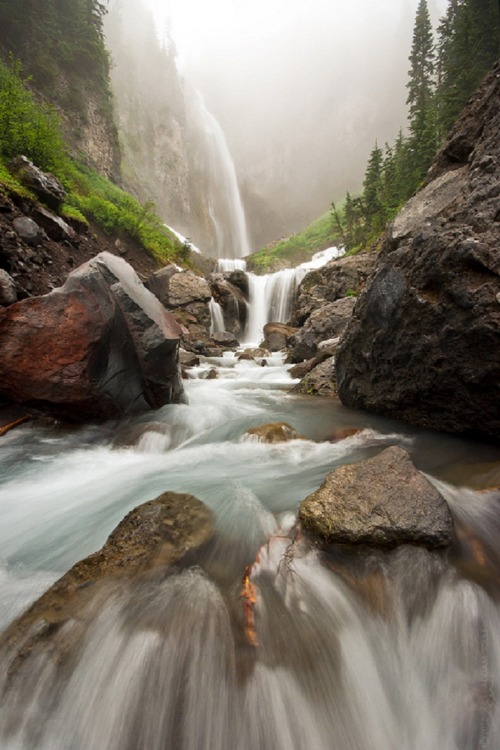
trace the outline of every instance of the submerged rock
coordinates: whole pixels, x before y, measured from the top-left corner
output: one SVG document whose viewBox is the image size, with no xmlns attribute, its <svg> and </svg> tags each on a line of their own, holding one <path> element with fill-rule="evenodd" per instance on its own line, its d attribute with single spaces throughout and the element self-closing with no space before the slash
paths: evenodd
<svg viewBox="0 0 500 750">
<path fill-rule="evenodd" d="M 178 363 L 180 328 L 173 317 L 141 283 L 132 268 L 123 260 L 108 253 L 102 253 L 69 275 L 65 284 L 48 295 L 26 299 L 0 311 L 0 395 L 16 403 L 24 403 L 46 408 L 71 419 L 79 420 L 115 417 L 181 400 L 183 392 Z"/>
<path fill-rule="evenodd" d="M 166 569 L 182 559 L 187 553 L 198 548 L 213 536 L 213 519 L 211 511 L 192 495 L 166 492 L 154 500 L 146 502 L 129 512 L 111 534 L 102 548 L 97 552 L 78 562 L 28 609 L 24 614 L 8 627 L 0 639 L 0 650 L 21 645 L 22 649 L 17 658 L 25 656 L 36 646 L 51 640 L 64 624 L 75 618 L 85 618 L 85 609 L 90 605 L 95 594 L 102 591 L 101 584 L 117 580 L 130 579 L 156 569 Z"/>
<path fill-rule="evenodd" d="M 262 425 L 258 427 L 249 429 L 243 437 L 248 440 L 265 443 L 273 443 L 286 442 L 290 440 L 304 439 L 295 429 L 286 423 L 279 422 Z"/>
<path fill-rule="evenodd" d="M 500 64 L 497 64 L 465 109 L 432 166 L 427 183 L 401 211 L 388 231 L 375 273 L 357 303 L 354 314 L 336 356 L 340 399 L 348 406 L 405 420 L 414 424 L 441 430 L 500 438 L 500 215 L 498 199 L 500 191 Z"/>
<path fill-rule="evenodd" d="M 378 455 L 355 464 L 341 466 L 327 476 L 322 486 L 303 501 L 300 506 L 299 516 L 304 527 L 326 543 L 363 544 L 379 547 L 390 547 L 402 544 L 414 544 L 435 548 L 450 545 L 452 536 L 452 519 L 446 502 L 437 490 L 414 466 L 408 453 L 400 447 L 393 446 L 383 451 Z"/>
</svg>

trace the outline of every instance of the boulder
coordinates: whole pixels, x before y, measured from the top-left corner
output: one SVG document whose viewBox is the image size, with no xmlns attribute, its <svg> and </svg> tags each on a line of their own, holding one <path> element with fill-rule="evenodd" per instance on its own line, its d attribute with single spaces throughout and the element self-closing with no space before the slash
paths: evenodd
<svg viewBox="0 0 500 750">
<path fill-rule="evenodd" d="M 39 199 L 49 207 L 57 211 L 66 198 L 66 192 L 63 186 L 57 178 L 50 173 L 44 172 L 37 167 L 24 156 L 18 156 L 9 163 L 9 168 L 16 176 L 24 186 L 31 190 Z"/>
<path fill-rule="evenodd" d="M 279 422 L 262 425 L 258 427 L 249 429 L 242 438 L 245 440 L 249 440 L 253 442 L 272 443 L 286 442 L 292 440 L 299 439 L 303 439 L 301 435 L 292 427 L 286 423 Z"/>
<path fill-rule="evenodd" d="M 111 534 L 102 548 L 76 564 L 46 592 L 17 620 L 9 626 L 0 639 L 0 650 L 8 649 L 12 652 L 15 646 L 21 647 L 21 656 L 26 655 L 35 645 L 39 647 L 46 642 L 50 643 L 65 624 L 74 619 L 85 619 L 85 610 L 107 582 L 114 582 L 114 587 L 123 586 L 123 580 L 143 575 L 153 570 L 166 569 L 180 560 L 189 552 L 198 548 L 213 536 L 213 519 L 211 511 L 192 495 L 166 492 L 157 498 L 142 504 L 127 514 Z M 63 640 L 59 645 L 63 650 L 67 645 Z"/>
<path fill-rule="evenodd" d="M 233 349 L 238 347 L 239 343 L 235 337 L 234 334 L 228 331 L 222 331 L 213 334 L 211 338 L 216 344 L 227 349 Z"/>
<path fill-rule="evenodd" d="M 302 327 L 290 337 L 289 344 L 291 351 L 292 362 L 297 363 L 314 357 L 322 342 L 330 341 L 343 333 L 352 315 L 356 300 L 354 297 L 345 297 L 331 303 L 327 303 L 313 312 Z"/>
<path fill-rule="evenodd" d="M 309 369 L 303 376 L 299 375 L 295 375 L 295 377 L 302 377 L 301 382 L 292 389 L 294 393 L 299 393 L 320 396 L 337 396 L 337 386 L 335 372 L 335 359 L 332 355 L 323 359 L 318 357 L 308 361 L 306 364 Z"/>
<path fill-rule="evenodd" d="M 283 323 L 273 322 L 265 323 L 263 330 L 264 338 L 267 348 L 272 352 L 282 351 L 287 348 L 288 340 L 297 330 L 297 329 Z"/>
<path fill-rule="evenodd" d="M 247 276 L 242 272 L 232 272 L 230 273 L 212 273 L 209 279 L 211 291 L 215 301 L 219 303 L 222 309 L 223 318 L 225 330 L 232 332 L 237 337 L 242 337 L 246 327 L 248 312 L 248 293 L 241 290 L 248 287 L 248 283 L 244 285 L 240 278 L 240 275 Z M 234 277 L 237 273 L 236 281 L 241 281 L 241 287 L 232 283 L 229 279 Z"/>
<path fill-rule="evenodd" d="M 155 295 L 164 306 L 167 306 L 168 302 L 168 289 L 170 278 L 179 272 L 178 267 L 172 264 L 170 264 L 151 274 L 145 284 L 150 291 Z"/>
<path fill-rule="evenodd" d="M 193 352 L 187 351 L 180 348 L 179 354 L 179 358 L 180 364 L 184 367 L 192 367 L 196 366 L 200 364 L 199 356 Z"/>
<path fill-rule="evenodd" d="M 239 353 L 237 357 L 238 360 L 246 360 L 261 359 L 270 356 L 270 352 L 263 348 L 249 348 Z"/>
<path fill-rule="evenodd" d="M 18 217 L 13 220 L 12 225 L 15 232 L 22 241 L 29 245 L 38 245 L 44 238 L 44 233 L 35 221 L 28 217 L 22 216 L 23 217 Z"/>
<path fill-rule="evenodd" d="M 49 238 L 55 241 L 60 242 L 65 240 L 72 241 L 76 240 L 76 233 L 74 229 L 60 217 L 41 206 L 37 206 L 34 210 L 32 214 L 36 220 L 37 224 L 43 229 Z"/>
<path fill-rule="evenodd" d="M 291 324 L 298 327 L 302 326 L 313 312 L 328 303 L 350 296 L 357 296 L 364 287 L 373 270 L 377 255 L 364 253 L 332 260 L 323 267 L 307 274 L 299 286 L 298 292 L 292 313 Z"/>
<path fill-rule="evenodd" d="M 207 281 L 191 272 L 187 271 L 172 275 L 169 280 L 168 290 L 164 304 L 168 308 L 184 307 L 194 302 L 208 302 L 212 295 Z"/>
<path fill-rule="evenodd" d="M 498 64 L 471 100 L 456 124 L 431 169 L 427 183 L 400 212 L 387 233 L 375 272 L 360 299 L 336 356 L 339 396 L 344 404 L 438 430 L 500 438 L 500 230 L 498 202 L 500 187 L 500 68 Z"/>
<path fill-rule="evenodd" d="M 26 299 L 0 311 L 0 395 L 10 401 L 45 407 L 68 418 L 77 420 L 109 418 L 182 400 L 183 392 L 178 363 L 180 328 L 173 317 L 141 283 L 132 268 L 122 259 L 108 253 L 102 253 L 69 275 L 65 284 L 48 295 Z"/>
<path fill-rule="evenodd" d="M 204 349 L 210 345 L 210 338 L 209 334 L 211 323 L 210 309 L 208 304 L 211 297 L 211 291 L 205 279 L 191 272 L 184 272 L 175 266 L 171 265 L 156 272 L 149 277 L 147 285 L 164 306 L 173 313 L 182 327 L 182 341 L 183 347 L 191 352 L 195 352 L 195 342 L 202 341 Z"/>
<path fill-rule="evenodd" d="M 17 299 L 16 285 L 14 279 L 4 270 L 0 268 L 0 306 L 7 306 L 13 304 Z"/>
<path fill-rule="evenodd" d="M 355 464 L 341 466 L 327 476 L 322 486 L 306 498 L 300 505 L 299 517 L 304 527 L 325 543 L 364 544 L 379 547 L 391 547 L 402 544 L 414 544 L 432 548 L 447 546 L 451 543 L 453 526 L 451 516 L 446 502 L 437 490 L 414 466 L 408 453 L 400 447 L 392 446 L 374 457 Z"/>
</svg>

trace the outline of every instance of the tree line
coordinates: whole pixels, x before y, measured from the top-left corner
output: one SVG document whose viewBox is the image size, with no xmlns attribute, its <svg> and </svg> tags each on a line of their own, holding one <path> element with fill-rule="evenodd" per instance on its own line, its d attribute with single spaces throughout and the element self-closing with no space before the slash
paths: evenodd
<svg viewBox="0 0 500 750">
<path fill-rule="evenodd" d="M 51 101 L 70 110 L 85 110 L 85 90 L 90 86 L 104 92 L 104 97 L 108 97 L 109 56 L 104 42 L 103 19 L 107 9 L 106 3 L 95 0 L 0 0 L 0 54 L 5 59 L 9 53 L 22 62 L 25 73 L 30 76 L 33 88 Z"/>
<path fill-rule="evenodd" d="M 419 0 L 414 25 L 407 87 L 408 123 L 407 132 L 400 131 L 395 142 L 382 148 L 376 141 L 369 157 L 360 194 L 353 196 L 347 192 L 342 212 L 332 203 L 332 218 L 348 249 L 353 250 L 360 248 L 377 236 L 422 183 L 436 153 L 470 96 L 498 57 L 500 48 L 500 25 L 498 0 L 449 0 L 447 9 L 434 34 L 426 0 Z"/>
</svg>

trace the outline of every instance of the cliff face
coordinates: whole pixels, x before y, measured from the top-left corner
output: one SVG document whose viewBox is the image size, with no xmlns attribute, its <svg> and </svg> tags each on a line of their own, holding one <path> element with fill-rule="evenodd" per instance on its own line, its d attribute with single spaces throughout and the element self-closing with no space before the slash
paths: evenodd
<svg viewBox="0 0 500 750">
<path fill-rule="evenodd" d="M 45 99 L 55 106 L 61 118 L 65 138 L 76 157 L 111 178 L 117 179 L 119 175 L 119 153 L 116 129 L 113 120 L 112 98 L 109 86 L 109 60 L 102 34 L 102 22 L 105 6 L 96 0 L 47 0 L 43 4 L 32 0 L 1 0 L 0 5 L 0 54 L 5 59 L 11 54 L 22 62 L 24 75 L 29 78 L 29 85 L 40 98 Z"/>
<path fill-rule="evenodd" d="M 353 317 L 337 354 L 336 366 L 340 398 L 346 405 L 402 419 L 415 424 L 447 431 L 480 434 L 498 439 L 500 435 L 500 213 L 498 200 L 500 193 L 500 64 L 497 64 L 469 102 L 431 168 L 426 184 L 406 205 L 390 226 L 373 276 L 357 303 Z"/>
<path fill-rule="evenodd" d="M 209 254 L 216 243 L 216 227 L 211 216 L 207 144 L 195 93 L 187 88 L 176 67 L 176 52 L 172 40 L 159 41 L 151 13 L 140 3 L 130 0 L 111 3 L 105 22 L 106 39 L 113 59 L 111 77 L 122 156 L 122 172 L 124 185 L 142 201 L 153 201 L 160 216 Z"/>
</svg>

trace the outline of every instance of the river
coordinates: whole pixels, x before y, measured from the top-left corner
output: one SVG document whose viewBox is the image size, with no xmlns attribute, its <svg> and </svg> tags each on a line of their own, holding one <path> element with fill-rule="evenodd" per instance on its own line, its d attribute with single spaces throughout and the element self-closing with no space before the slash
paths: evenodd
<svg viewBox="0 0 500 750">
<path fill-rule="evenodd" d="M 500 747 L 499 683 L 500 673 L 500 619 L 498 595 L 500 513 L 498 491 L 477 492 L 469 488 L 499 482 L 499 450 L 351 411 L 332 400 L 289 394 L 292 382 L 279 354 L 269 357 L 266 366 L 228 356 L 203 360 L 186 383 L 189 404 L 172 405 L 131 420 L 75 429 L 23 425 L 3 437 L 0 476 L 0 614 L 3 627 L 76 561 L 99 548 L 128 510 L 168 490 L 192 493 L 214 510 L 217 531 L 215 541 L 187 566 L 146 585 L 116 588 L 101 608 L 63 671 L 46 654 L 27 657 L 24 680 L 4 685 L 0 722 L 0 747 L 5 750 L 470 750 Z M 417 466 L 432 478 L 449 502 L 460 536 L 449 554 L 405 546 L 389 552 L 333 549 L 321 554 L 314 545 L 291 532 L 299 504 L 338 465 L 363 459 L 394 443 L 409 449 Z M 306 439 L 271 445 L 247 440 L 248 428 L 275 421 L 286 421 Z M 244 631 L 242 580 L 248 564 L 255 598 L 252 638 Z M 361 432 L 333 443 L 329 438 L 343 428 L 359 428 Z M 211 367 L 218 367 L 218 379 L 205 378 Z"/>
</svg>

